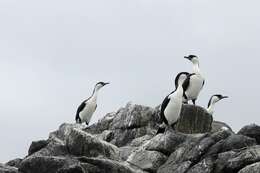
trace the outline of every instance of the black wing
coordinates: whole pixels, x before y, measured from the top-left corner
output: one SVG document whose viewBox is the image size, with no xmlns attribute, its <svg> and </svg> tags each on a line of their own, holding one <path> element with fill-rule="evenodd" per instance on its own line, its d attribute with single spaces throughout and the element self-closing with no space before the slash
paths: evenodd
<svg viewBox="0 0 260 173">
<path fill-rule="evenodd" d="M 164 114 L 164 112 L 170 100 L 169 97 L 168 99 L 169 94 L 164 100 L 161 106 L 161 109 L 160 116 L 163 121 L 167 126 L 168 124 L 168 122 Z"/>
<path fill-rule="evenodd" d="M 81 111 L 85 108 L 86 104 L 85 102 L 87 102 L 85 101 L 83 102 L 82 102 L 80 106 L 78 108 L 76 114 L 76 119 L 75 117 L 76 122 L 82 123 L 79 115 Z"/>
</svg>

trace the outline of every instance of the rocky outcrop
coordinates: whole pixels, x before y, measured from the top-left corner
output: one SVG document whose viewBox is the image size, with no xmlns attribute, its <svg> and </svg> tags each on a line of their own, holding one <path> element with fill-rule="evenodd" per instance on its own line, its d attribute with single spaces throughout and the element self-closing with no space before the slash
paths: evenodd
<svg viewBox="0 0 260 173">
<path fill-rule="evenodd" d="M 210 132 L 212 128 L 213 117 L 203 108 L 202 107 L 185 104 L 184 104 L 182 108 L 182 110 L 181 115 L 176 127 L 177 131 L 188 134 L 201 133 L 203 133 Z"/>
<path fill-rule="evenodd" d="M 0 173 L 18 173 L 18 168 L 9 166 L 8 165 L 0 164 Z"/>
<path fill-rule="evenodd" d="M 232 130 L 232 128 L 230 126 L 223 122 L 217 121 L 213 121 L 212 126 L 211 133 L 213 133 L 223 130 L 228 130 L 233 133 L 234 133 Z"/>
<path fill-rule="evenodd" d="M 50 134 L 48 140 L 41 140 L 32 142 L 27 156 L 23 159 L 16 159 L 4 164 L 0 164 L 0 173 L 108 173 L 172 173 L 246 173 L 259 172 L 260 166 L 259 126 L 255 125 L 246 126 L 236 135 L 227 124 L 213 120 L 212 116 L 208 114 L 206 110 L 201 107 L 190 105 L 184 105 L 180 119 L 175 130 L 170 128 L 163 134 L 155 135 L 162 121 L 159 115 L 160 107 L 152 108 L 144 106 L 131 104 L 127 104 L 126 107 L 119 109 L 119 111 L 107 114 L 104 118 L 97 123 L 87 128 L 77 124 L 62 124 L 58 129 Z"/>
<path fill-rule="evenodd" d="M 260 126 L 259 126 L 255 124 L 251 124 L 251 125 L 246 126 L 241 129 L 238 133 L 239 134 L 250 137 L 256 139 L 257 143 L 260 144 Z"/>
</svg>

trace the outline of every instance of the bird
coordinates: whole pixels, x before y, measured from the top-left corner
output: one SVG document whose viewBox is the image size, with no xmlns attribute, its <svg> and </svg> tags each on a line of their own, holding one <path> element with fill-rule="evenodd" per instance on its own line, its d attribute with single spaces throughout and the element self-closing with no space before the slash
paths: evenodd
<svg viewBox="0 0 260 173">
<path fill-rule="evenodd" d="M 158 129 L 157 134 L 166 132 L 165 131 L 167 126 L 170 126 L 174 128 L 179 118 L 181 111 L 183 100 L 183 93 L 184 91 L 182 85 L 183 83 L 187 77 L 187 73 L 186 72 L 182 72 L 178 74 L 175 79 L 176 89 L 168 95 L 165 98 L 161 106 L 160 116 L 164 123 L 164 125 Z M 166 126 L 166 127 L 163 126 L 167 125 Z"/>
<path fill-rule="evenodd" d="M 207 112 L 212 115 L 213 115 L 215 106 L 216 103 L 223 99 L 228 98 L 228 96 L 225 96 L 218 94 L 211 96 L 210 101 L 209 99 L 208 105 Z"/>
<path fill-rule="evenodd" d="M 205 80 L 200 71 L 199 64 L 199 60 L 197 56 L 195 55 L 191 55 L 183 57 L 194 63 L 193 64 L 193 72 L 190 74 L 189 74 L 187 78 L 183 84 L 183 89 L 185 90 L 184 94 L 184 98 L 187 100 L 187 104 L 189 100 L 192 100 L 193 104 L 196 105 L 196 101 L 199 95 L 199 94 L 203 87 L 205 83 Z"/>
<path fill-rule="evenodd" d="M 91 119 L 97 107 L 97 101 L 98 91 L 106 85 L 110 84 L 108 83 L 102 82 L 98 82 L 95 86 L 92 94 L 89 98 L 83 101 L 80 105 L 77 110 L 75 119 L 77 124 L 87 123 L 85 124 L 88 126 Z"/>
<path fill-rule="evenodd" d="M 181 80 L 185 79 L 186 80 L 190 74 L 191 73 L 185 72 L 180 72 L 175 78 L 175 88 L 177 89 L 179 84 L 181 81 Z M 186 103 L 187 101 L 187 100 L 183 95 L 183 103 Z"/>
</svg>

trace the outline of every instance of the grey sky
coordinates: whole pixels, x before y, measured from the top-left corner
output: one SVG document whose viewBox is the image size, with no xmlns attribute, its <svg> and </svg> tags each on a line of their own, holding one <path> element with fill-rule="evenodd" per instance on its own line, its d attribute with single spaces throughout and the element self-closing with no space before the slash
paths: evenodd
<svg viewBox="0 0 260 173">
<path fill-rule="evenodd" d="M 93 121 L 97 121 L 108 112 L 114 111 L 123 106 L 129 101 L 144 105 L 155 106 L 161 103 L 166 94 L 172 90 L 174 76 L 181 71 L 191 71 L 191 64 L 182 57 L 188 54 L 197 54 L 200 58 L 202 71 L 206 78 L 206 84 L 198 101 L 199 105 L 206 106 L 210 95 L 218 93 L 229 95 L 230 99 L 223 101 L 217 105 L 214 119 L 229 123 L 236 130 L 249 123 L 260 123 L 258 103 L 260 83 L 258 78 L 260 62 L 259 57 L 260 42 L 259 1 L 255 0 L 246 1 L 242 0 L 186 0 L 75 0 L 46 0 L 42 1 L 28 0 L 0 0 L 0 77 L 1 81 L 0 100 L 0 136 L 1 142 L 0 153 L 0 163 L 13 158 L 25 156 L 31 141 L 49 137 L 48 133 L 56 129 L 62 122 L 74 122 L 75 112 L 79 103 L 91 94 L 94 84 L 98 81 L 108 81 L 112 84 L 100 91 L 98 108 Z"/>
</svg>

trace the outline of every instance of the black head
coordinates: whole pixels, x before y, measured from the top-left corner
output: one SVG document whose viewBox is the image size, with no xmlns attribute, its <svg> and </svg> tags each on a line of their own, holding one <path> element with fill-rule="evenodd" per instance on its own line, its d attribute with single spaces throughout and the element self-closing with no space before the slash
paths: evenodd
<svg viewBox="0 0 260 173">
<path fill-rule="evenodd" d="M 94 92 L 95 91 L 97 91 L 104 87 L 106 85 L 110 83 L 100 82 L 98 82 L 95 86 Z"/>
<path fill-rule="evenodd" d="M 180 77 L 185 76 L 187 78 L 189 74 L 188 72 L 180 72 L 175 78 L 175 87 L 177 88 L 179 84 Z"/>
<path fill-rule="evenodd" d="M 195 58 L 199 58 L 195 55 L 191 55 L 183 57 L 191 61 Z"/>
<path fill-rule="evenodd" d="M 104 86 L 110 83 L 100 82 L 99 82 L 95 85 L 98 86 Z"/>
<path fill-rule="evenodd" d="M 228 98 L 228 96 L 224 96 L 219 94 L 215 94 L 217 95 L 213 95 L 219 98 L 219 100 L 221 100 L 227 98 Z"/>
<path fill-rule="evenodd" d="M 215 103 L 223 99 L 228 98 L 228 96 L 224 96 L 220 94 L 216 94 L 212 96 L 209 101 L 208 106 L 209 107 L 213 101 Z"/>
</svg>

